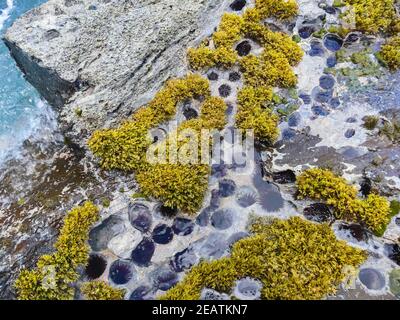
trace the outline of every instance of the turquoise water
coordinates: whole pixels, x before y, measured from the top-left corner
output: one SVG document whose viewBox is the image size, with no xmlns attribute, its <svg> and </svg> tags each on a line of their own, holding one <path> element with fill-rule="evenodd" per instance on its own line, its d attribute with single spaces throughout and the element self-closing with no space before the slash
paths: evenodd
<svg viewBox="0 0 400 320">
<path fill-rule="evenodd" d="M 54 121 L 54 115 L 47 105 L 40 98 L 36 90 L 24 79 L 22 74 L 11 57 L 3 41 L 0 41 L 0 163 L 4 161 L 7 156 L 14 155 L 25 139 L 33 139 L 41 134 L 41 131 L 49 129 Z M 34 7 L 46 2 L 46 0 L 0 0 L 0 36 L 2 37 L 7 29 L 12 23 L 17 18 L 25 12 Z"/>
</svg>

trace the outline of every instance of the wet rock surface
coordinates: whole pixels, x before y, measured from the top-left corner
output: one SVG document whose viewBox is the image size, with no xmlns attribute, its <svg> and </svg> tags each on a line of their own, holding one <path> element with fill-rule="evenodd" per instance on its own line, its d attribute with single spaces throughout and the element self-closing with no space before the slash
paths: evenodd
<svg viewBox="0 0 400 320">
<path fill-rule="evenodd" d="M 331 210 L 329 206 L 323 203 L 314 203 L 307 207 L 303 210 L 303 213 L 306 219 L 316 222 L 330 222 L 334 221 L 334 217 Z"/>
<path fill-rule="evenodd" d="M 364 268 L 366 269 L 361 269 L 359 273 L 359 278 L 360 280 L 368 289 L 373 290 L 380 290 L 384 288 L 385 284 L 385 279 L 383 275 L 377 270 L 370 268 Z"/>
<path fill-rule="evenodd" d="M 108 278 L 111 284 L 126 287 L 128 291 L 126 297 L 133 300 L 155 299 L 157 290 L 166 291 L 177 283 L 180 276 L 202 260 L 218 259 L 228 254 L 233 244 L 250 235 L 244 230 L 252 211 L 259 212 L 266 216 L 283 218 L 303 212 L 305 218 L 319 223 L 335 221 L 331 210 L 325 203 L 298 203 L 294 197 L 296 174 L 310 166 L 328 167 L 355 179 L 362 195 L 366 196 L 372 188 L 391 196 L 398 190 L 396 175 L 398 171 L 398 146 L 383 139 L 368 136 L 362 126 L 361 115 L 372 109 L 349 108 L 349 97 L 341 93 L 343 85 L 341 77 L 324 71 L 325 67 L 334 68 L 338 62 L 334 53 L 347 43 L 358 43 L 356 36 L 349 36 L 344 40 L 330 33 L 318 39 L 313 33 L 321 28 L 321 21 L 337 15 L 337 9 L 326 5 L 321 7 L 325 17 L 300 23 L 304 17 L 289 26 L 268 22 L 276 30 L 297 30 L 301 38 L 301 46 L 316 69 L 298 71 L 299 87 L 294 93 L 278 92 L 297 107 L 280 119 L 281 135 L 273 149 L 267 148 L 255 169 L 240 177 L 241 164 L 223 164 L 212 166 L 212 176 L 204 205 L 198 214 L 186 220 L 176 208 L 170 208 L 150 199 L 133 199 L 129 196 L 120 201 L 121 207 L 102 208 L 102 221 L 91 230 L 91 245 L 94 251 L 102 251 L 93 253 L 84 274 L 88 277 L 107 277 L 106 267 L 110 264 Z M 140 19 L 145 18 L 150 10 L 156 10 L 156 17 L 163 17 L 162 21 L 150 19 L 162 32 L 170 32 L 160 44 L 156 39 L 144 50 L 141 38 L 138 45 L 143 52 L 138 53 L 142 60 L 139 66 L 133 65 L 131 60 L 115 63 L 116 67 L 126 66 L 122 74 L 110 73 L 110 79 L 103 79 L 105 70 L 98 75 L 92 75 L 103 59 L 94 57 L 92 64 L 84 65 L 78 76 L 82 77 L 70 93 L 68 85 L 56 78 L 65 95 L 72 98 L 67 102 L 57 100 L 61 109 L 60 120 L 75 123 L 71 133 L 72 138 L 82 127 L 88 134 L 99 125 L 112 126 L 131 113 L 142 103 L 152 97 L 154 92 L 166 78 L 186 72 L 179 52 L 207 26 L 211 28 L 211 24 L 205 24 L 206 16 L 212 17 L 214 11 L 222 1 L 203 1 L 181 4 L 162 1 L 156 3 L 142 0 L 137 11 Z M 217 69 L 204 74 L 210 81 L 214 95 L 228 99 L 232 115 L 236 106 L 233 95 L 242 84 L 241 74 L 234 69 L 228 71 Z M 372 241 L 361 225 L 338 222 L 339 230 L 352 238 L 348 241 L 369 249 Z M 236 281 L 234 296 L 241 299 L 259 299 L 261 287 L 255 279 L 246 278 Z M 363 267 L 358 280 L 369 290 L 381 290 L 385 285 L 384 271 Z M 251 41 L 241 40 L 235 47 L 241 57 L 257 51 L 257 45 Z M 78 103 L 85 99 L 89 102 L 83 111 L 85 119 L 75 119 L 74 115 L 65 115 Z M 205 288 L 202 292 L 202 299 L 209 300 L 229 299 L 227 295 Z M 186 120 L 199 117 L 190 100 L 181 110 Z M 55 41 L 66 36 L 62 29 L 46 32 L 45 41 Z M 240 0 L 226 2 L 229 11 L 241 11 L 248 2 Z M 386 259 L 398 264 L 397 247 L 393 245 L 385 251 Z M 105 7 L 96 1 L 86 8 L 103 16 Z M 99 117 L 91 124 L 86 123 L 99 103 Z M 128 17 L 132 15 L 130 3 L 124 3 L 124 9 Z M 110 97 L 111 90 L 124 95 L 123 99 Z M 74 72 L 65 69 L 64 61 L 60 61 L 59 72 Z M 379 166 L 371 164 L 377 156 L 382 160 Z M 104 96 L 110 101 L 110 105 L 97 101 Z M 367 186 L 359 183 L 365 178 L 372 182 Z M 178 6 L 179 13 L 171 13 L 171 6 Z M 97 29 L 89 45 L 98 37 Z M 106 219 L 118 217 L 115 224 Z M 179 29 L 169 24 L 184 24 Z M 390 226 L 389 237 L 396 234 Z M 119 12 L 119 2 L 112 14 Z M 148 66 L 154 66 L 155 70 L 148 72 Z M 234 141 L 226 139 L 226 143 L 233 145 Z M 77 59 L 87 59 L 85 53 Z M 136 185 L 130 184 L 128 189 L 133 190 Z M 89 18 L 92 27 L 98 26 Z M 98 82 L 85 81 L 85 77 Z M 132 55 L 138 54 L 135 47 Z M 41 10 L 38 15 L 46 15 Z"/>
<path fill-rule="evenodd" d="M 185 52 L 188 46 L 194 44 L 210 25 L 218 23 L 218 13 L 222 11 L 222 0 L 188 1 L 114 1 L 90 0 L 76 1 L 50 0 L 19 18 L 8 30 L 5 41 L 17 63 L 27 79 L 54 108 L 60 126 L 37 141 L 25 141 L 22 159 L 13 159 L 0 170 L 2 184 L 0 190 L 0 204 L 2 231 L 0 238 L 3 250 L 0 250 L 0 297 L 15 298 L 12 283 L 22 267 L 32 268 L 38 257 L 51 251 L 65 212 L 89 197 L 96 199 L 96 204 L 101 204 L 101 197 L 109 197 L 112 190 L 123 180 L 128 181 L 125 190 L 134 189 L 135 185 L 131 178 L 125 180 L 124 176 L 102 172 L 87 159 L 85 152 L 87 139 L 95 129 L 114 126 L 122 121 L 140 106 L 149 101 L 168 78 L 186 74 Z"/>
<path fill-rule="evenodd" d="M 179 235 L 184 236 L 188 235 L 192 233 L 194 228 L 194 224 L 192 221 L 192 220 L 184 218 L 176 218 L 173 223 L 172 228 L 175 234 Z"/>
<path fill-rule="evenodd" d="M 226 239 L 222 234 L 213 232 L 215 233 L 210 233 L 206 239 L 202 239 L 194 245 L 194 249 L 198 252 L 199 257 L 208 259 L 213 258 L 219 258 L 225 254 L 228 248 L 228 245 Z"/>
<path fill-rule="evenodd" d="M 125 228 L 120 217 L 112 215 L 101 223 L 100 225 L 94 228 L 90 231 L 89 238 L 89 243 L 91 247 L 94 251 L 101 251 L 107 248 L 108 243 L 112 238 L 121 233 L 125 230 Z"/>
<path fill-rule="evenodd" d="M 85 137 L 96 129 L 120 122 L 128 115 L 150 99 L 153 95 L 170 76 L 183 75 L 185 68 L 184 53 L 191 42 L 203 32 L 205 26 L 215 23 L 216 14 L 221 8 L 222 0 L 185 1 L 173 0 L 151 1 L 147 0 L 129 1 L 112 1 L 88 0 L 68 2 L 61 0 L 51 0 L 18 19 L 5 35 L 6 43 L 15 59 L 29 80 L 48 101 L 60 111 L 59 118 L 68 128 L 67 134 L 76 143 L 85 147 L 85 141 L 82 137 L 82 131 L 87 132 Z M 77 107 L 82 109 L 82 117 L 77 117 L 74 111 Z M 23 31 L 30 29 L 29 36 Z M 87 10 L 91 6 L 97 10 Z"/>
<path fill-rule="evenodd" d="M 132 250 L 139 242 L 141 238 L 140 232 L 134 230 L 130 230 L 132 231 L 128 231 L 121 233 L 114 237 L 109 241 L 107 246 L 110 251 L 117 256 L 124 259 L 128 259 Z"/>
<path fill-rule="evenodd" d="M 344 223 L 339 226 L 340 231 L 341 230 L 344 230 L 349 232 L 352 237 L 358 241 L 367 241 L 369 237 L 369 235 L 366 229 L 360 225 L 358 224 L 346 224 Z"/>
</svg>

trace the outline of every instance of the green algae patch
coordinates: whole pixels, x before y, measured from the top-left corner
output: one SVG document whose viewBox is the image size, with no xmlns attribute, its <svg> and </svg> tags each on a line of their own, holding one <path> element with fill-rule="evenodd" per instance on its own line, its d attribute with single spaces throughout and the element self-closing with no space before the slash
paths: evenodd
<svg viewBox="0 0 400 320">
<path fill-rule="evenodd" d="M 242 90 L 236 124 L 242 130 L 252 129 L 257 140 L 273 144 L 279 134 L 278 127 L 278 117 L 269 108 L 265 108 L 265 103 L 271 100 L 272 87 L 290 88 L 296 86 L 297 78 L 292 68 L 300 62 L 303 52 L 296 42 L 286 33 L 272 31 L 262 23 L 267 18 L 275 18 L 279 20 L 286 20 L 295 16 L 299 10 L 295 0 L 257 0 L 254 8 L 246 9 L 243 15 L 224 13 L 217 29 L 208 41 L 203 41 L 199 47 L 187 49 L 187 59 L 192 70 L 201 70 L 213 67 L 227 68 L 238 65 L 243 73 L 244 82 L 247 89 Z M 173 137 L 189 128 L 199 133 L 202 129 L 222 130 L 226 124 L 226 107 L 222 100 L 208 98 L 210 94 L 209 82 L 198 75 L 192 74 L 183 79 L 170 80 L 150 103 L 136 112 L 131 120 L 124 123 L 118 128 L 96 131 L 89 141 L 89 146 L 94 155 L 100 159 L 101 166 L 106 170 L 116 169 L 135 173 L 143 193 L 146 197 L 159 199 L 168 206 L 180 209 L 190 214 L 196 211 L 201 205 L 207 186 L 209 171 L 209 165 L 168 163 L 162 164 L 149 164 L 146 155 L 153 142 L 147 134 L 148 130 L 173 118 L 176 113 L 176 104 L 200 95 L 206 98 L 199 118 L 186 121 L 168 136 Z M 243 38 L 252 39 L 264 48 L 260 56 L 251 55 L 240 57 L 234 47 Z M 159 147 L 168 153 L 169 138 Z M 188 140 L 182 139 L 182 145 Z"/>
<path fill-rule="evenodd" d="M 376 34 L 380 32 L 386 33 L 390 33 L 398 29 L 399 19 L 394 6 L 395 2 L 394 0 L 346 0 L 343 2 L 348 6 L 348 10 L 343 15 L 343 20 L 350 24 L 355 23 L 355 29 L 368 33 Z"/>
<path fill-rule="evenodd" d="M 317 168 L 313 168 L 305 171 L 297 177 L 298 198 L 309 198 L 319 200 L 326 200 L 327 204 L 333 206 L 336 218 L 363 224 L 378 236 L 382 236 L 390 220 L 390 202 L 385 198 L 375 194 L 371 194 L 365 199 L 361 199 L 357 198 L 357 189 L 353 186 L 348 184 L 345 179 L 336 175 L 329 170 Z"/>
<path fill-rule="evenodd" d="M 180 209 L 189 214 L 193 214 L 201 207 L 206 190 L 208 186 L 208 179 L 210 172 L 208 162 L 203 161 L 202 156 L 208 156 L 203 154 L 205 145 L 209 146 L 212 138 L 208 135 L 202 136 L 202 130 L 222 130 L 226 124 L 226 105 L 222 99 L 215 97 L 209 97 L 202 103 L 200 111 L 200 117 L 183 122 L 176 130 L 170 133 L 166 139 L 154 146 L 156 150 L 161 151 L 161 155 L 166 157 L 154 164 L 148 164 L 144 169 L 137 171 L 136 178 L 141 188 L 142 193 L 147 197 L 153 197 L 159 199 L 168 207 Z M 170 153 L 170 145 L 176 142 L 176 153 Z"/>
<path fill-rule="evenodd" d="M 278 116 L 272 113 L 271 106 L 273 96 L 272 89 L 266 86 L 257 87 L 249 86 L 244 86 L 238 93 L 238 111 L 235 118 L 237 127 L 242 130 L 254 130 L 254 136 L 260 141 L 271 144 L 276 140 L 279 134 L 278 125 Z"/>
<path fill-rule="evenodd" d="M 88 143 L 90 149 L 96 157 L 100 159 L 100 163 L 103 169 L 117 169 L 125 171 L 135 171 L 141 169 L 146 163 L 145 158 L 146 152 L 152 141 L 148 135 L 148 131 L 160 124 L 171 119 L 176 113 L 176 107 L 178 103 L 197 96 L 210 96 L 209 85 L 207 80 L 198 75 L 191 74 L 182 79 L 176 79 L 168 81 L 162 90 L 157 93 L 155 97 L 148 105 L 141 108 L 133 115 L 132 120 L 126 122 L 116 129 L 99 130 L 94 133 Z"/>
<path fill-rule="evenodd" d="M 214 50 L 204 46 L 200 46 L 199 48 L 192 48 L 188 49 L 187 54 L 187 58 L 190 66 L 195 70 L 201 70 L 206 68 L 210 68 L 215 66 L 224 68 L 228 68 L 232 66 L 237 62 L 238 56 L 235 50 L 231 48 L 221 47 Z"/>
<path fill-rule="evenodd" d="M 103 281 L 89 281 L 91 282 L 84 283 L 81 287 L 81 291 L 84 296 L 86 300 L 123 300 L 126 292 L 125 289 L 120 289 L 114 288 L 109 285 Z"/>
<path fill-rule="evenodd" d="M 240 61 L 240 66 L 245 78 L 246 85 L 257 87 L 258 86 L 278 87 L 289 88 L 295 86 L 297 83 L 297 79 L 287 58 L 283 53 L 273 50 L 264 50 L 260 57 L 252 55 L 245 57 Z"/>
<path fill-rule="evenodd" d="M 202 205 L 204 195 L 208 187 L 209 165 L 162 164 L 148 166 L 146 170 L 141 171 L 135 176 L 138 182 L 144 195 L 156 198 L 162 201 L 166 207 L 178 208 L 190 214 L 195 213 Z"/>
<path fill-rule="evenodd" d="M 396 200 L 392 200 L 390 203 L 391 215 L 392 217 L 397 215 L 400 211 L 400 202 Z"/>
<path fill-rule="evenodd" d="M 400 295 L 400 269 L 395 269 L 391 271 L 389 278 L 390 286 L 390 290 L 394 295 L 399 297 Z"/>
<path fill-rule="evenodd" d="M 99 219 L 98 208 L 90 202 L 86 202 L 83 206 L 75 208 L 67 214 L 59 236 L 54 246 L 56 251 L 52 254 L 44 255 L 38 260 L 36 269 L 30 270 L 22 270 L 15 283 L 18 299 L 23 300 L 70 300 L 74 298 L 75 289 L 71 285 L 79 279 L 78 268 L 86 265 L 89 255 L 89 247 L 87 243 L 91 226 Z"/>
<path fill-rule="evenodd" d="M 390 38 L 381 48 L 381 50 L 377 53 L 377 57 L 379 61 L 383 62 L 390 70 L 394 71 L 399 69 L 400 67 L 400 37 L 398 36 L 396 37 Z"/>
<path fill-rule="evenodd" d="M 193 300 L 200 299 L 201 290 L 206 287 L 222 292 L 231 293 L 236 280 L 249 277 L 259 280 L 263 284 L 262 293 L 262 299 L 288 300 L 303 299 L 316 300 L 336 292 L 336 288 L 346 277 L 345 268 L 350 266 L 356 268 L 366 259 L 366 252 L 347 245 L 344 241 L 338 241 L 328 224 L 315 224 L 296 217 L 286 220 L 259 218 L 254 218 L 249 228 L 250 236 L 241 240 L 234 244 L 230 256 L 217 260 L 209 262 L 204 261 L 190 270 L 181 282 L 167 292 L 161 299 L 170 300 Z"/>
<path fill-rule="evenodd" d="M 365 117 L 363 126 L 368 130 L 374 130 L 377 126 L 379 121 L 379 117 L 370 115 Z"/>
<path fill-rule="evenodd" d="M 347 67 L 339 68 L 334 70 L 333 74 L 337 74 L 338 71 L 344 76 L 349 77 L 347 79 L 349 87 L 360 87 L 359 77 L 371 76 L 377 78 L 383 74 L 381 68 L 380 64 L 375 60 L 371 48 L 365 48 L 351 54 L 348 53 L 345 49 L 341 49 L 336 52 L 336 57 L 338 62 L 351 62 L 355 65 L 352 67 Z"/>
</svg>

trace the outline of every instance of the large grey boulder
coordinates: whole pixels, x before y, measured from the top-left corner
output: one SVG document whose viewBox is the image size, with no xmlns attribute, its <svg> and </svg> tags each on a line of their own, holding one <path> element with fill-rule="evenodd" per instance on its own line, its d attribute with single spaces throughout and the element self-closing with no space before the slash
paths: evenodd
<svg viewBox="0 0 400 320">
<path fill-rule="evenodd" d="M 169 77 L 183 76 L 187 71 L 185 56 L 186 50 L 190 45 L 194 45 L 217 26 L 226 1 L 222 0 L 52 0 L 29 12 L 16 21 L 8 30 L 4 39 L 17 63 L 28 79 L 49 103 L 58 109 L 63 131 L 76 143 L 84 145 L 85 139 L 96 129 L 112 126 L 122 121 L 136 109 L 148 101 Z"/>
</svg>

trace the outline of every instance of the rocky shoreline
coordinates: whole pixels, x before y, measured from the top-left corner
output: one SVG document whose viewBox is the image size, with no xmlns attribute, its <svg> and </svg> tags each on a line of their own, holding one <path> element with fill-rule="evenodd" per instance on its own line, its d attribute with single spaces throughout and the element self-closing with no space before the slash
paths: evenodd
<svg viewBox="0 0 400 320">
<path fill-rule="evenodd" d="M 385 125 L 399 117 L 398 99 L 390 89 L 380 91 L 381 86 L 395 83 L 397 75 L 391 75 L 386 71 L 379 77 L 369 74 L 356 87 L 348 75 L 327 73 L 327 61 L 335 55 L 337 42 L 347 43 L 334 37 L 320 39 L 307 35 L 307 27 L 315 31 L 326 24 L 337 22 L 338 12 L 331 10 L 331 3 L 320 6 L 317 1 L 299 0 L 300 14 L 288 33 L 300 35 L 300 45 L 306 55 L 296 70 L 299 81 L 297 94 L 282 90 L 278 93 L 287 101 L 277 108 L 282 115 L 280 126 L 281 134 L 273 150 L 264 150 L 249 177 L 238 177 L 234 166 L 221 173 L 218 168 L 214 173 L 204 205 L 210 207 L 215 200 L 219 209 L 206 212 L 207 222 L 202 221 L 205 206 L 195 222 L 167 219 L 160 210 L 160 203 L 130 197 L 138 188 L 127 174 L 100 171 L 86 148 L 86 141 L 95 130 L 114 126 L 122 122 L 139 107 L 148 102 L 168 78 L 187 74 L 185 55 L 187 47 L 199 45 L 201 39 L 212 33 L 232 1 L 213 0 L 195 1 L 95 1 L 51 0 L 21 17 L 7 32 L 5 41 L 17 63 L 28 79 L 59 113 L 60 130 L 66 137 L 67 146 L 59 143 L 42 152 L 30 152 L 43 163 L 32 170 L 33 174 L 21 174 L 21 181 L 35 181 L 27 188 L 22 183 L 15 187 L 18 170 L 3 174 L 3 180 L 8 187 L 0 195 L 7 193 L 16 194 L 24 188 L 29 190 L 1 209 L 0 222 L 3 263 L 0 267 L 1 298 L 13 297 L 12 283 L 21 267 L 33 267 L 38 256 L 51 250 L 63 212 L 88 197 L 101 206 L 102 221 L 92 230 L 90 243 L 94 252 L 107 261 L 108 266 L 101 278 L 110 279 L 110 268 L 120 270 L 134 248 L 148 246 L 146 229 L 143 238 L 133 225 L 139 213 L 152 216 L 162 236 L 177 223 L 191 231 L 176 230 L 173 242 L 162 249 L 154 248 L 153 266 L 149 269 L 139 268 L 132 273 L 127 285 L 129 296 L 136 294 L 153 298 L 153 282 L 168 288 L 177 282 L 179 273 L 201 259 L 218 258 L 225 255 L 231 243 L 243 237 L 248 216 L 254 210 L 268 216 L 289 217 L 312 211 L 313 203 L 296 200 L 294 185 L 296 174 L 311 166 L 328 167 L 342 174 L 351 182 L 377 191 L 391 200 L 399 200 L 400 182 L 400 151 L 398 142 L 383 134 L 378 134 Z M 389 289 L 388 272 L 396 267 L 394 260 L 389 258 L 388 248 L 399 241 L 400 231 L 398 217 L 393 217 L 383 239 L 369 235 L 363 238 L 356 227 L 343 228 L 340 222 L 332 226 L 338 237 L 372 254 L 362 268 L 378 266 L 379 271 L 370 271 L 365 282 L 358 280 L 356 291 L 340 293 L 336 298 L 394 298 Z M 215 69 L 220 81 L 212 81 L 212 93 L 219 96 L 221 84 L 230 85 L 235 93 L 240 83 L 230 83 L 229 74 Z M 381 43 L 381 38 L 370 40 L 360 37 L 345 47 L 350 53 Z M 375 128 L 368 130 L 363 125 L 366 114 L 380 118 Z M 178 263 L 172 273 L 167 267 L 171 258 Z M 374 100 L 374 93 L 386 102 L 383 107 Z M 8 166 L 18 168 L 18 162 Z M 215 189 L 219 196 L 213 198 Z M 340 70 L 340 62 L 334 67 Z M 349 62 L 341 62 L 347 68 Z"/>
<path fill-rule="evenodd" d="M 222 13 L 223 0 L 201 1 L 155 1 L 151 0 L 131 1 L 76 1 L 52 0 L 32 10 L 16 21 L 5 35 L 5 42 L 21 70 L 25 73 L 27 80 L 31 82 L 51 105 L 59 110 L 59 120 L 63 133 L 80 146 L 85 147 L 87 138 L 97 129 L 116 125 L 152 98 L 166 80 L 172 76 L 183 76 L 186 72 L 185 51 L 188 46 L 194 45 L 217 24 Z"/>
<path fill-rule="evenodd" d="M 24 15 L 9 28 L 4 40 L 10 51 L 26 78 L 57 111 L 60 128 L 54 134 L 55 141 L 24 146 L 24 155 L 21 159 L 7 162 L 1 172 L 2 182 L 1 194 L 2 200 L 0 211 L 2 217 L 0 283 L 2 298 L 15 298 L 12 285 L 21 268 L 34 266 L 39 256 L 50 251 L 65 211 L 88 197 L 100 202 L 109 200 L 112 193 L 124 189 L 128 192 L 135 192 L 135 183 L 120 174 L 100 172 L 86 157 L 86 140 L 94 130 L 119 123 L 150 99 L 169 77 L 186 74 L 185 50 L 189 43 L 195 44 L 213 24 L 217 25 L 224 1 L 193 1 L 189 3 L 178 1 L 68 1 L 61 0 L 48 2 Z M 28 162 L 32 164 L 30 170 L 25 170 Z M 144 30 L 158 30 L 145 34 Z M 110 33 L 114 34 L 113 38 L 107 37 Z M 110 25 L 110 15 L 114 21 Z M 58 138 L 61 133 L 65 138 Z"/>
</svg>

